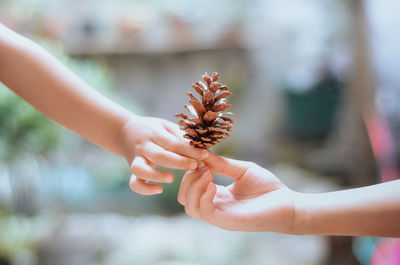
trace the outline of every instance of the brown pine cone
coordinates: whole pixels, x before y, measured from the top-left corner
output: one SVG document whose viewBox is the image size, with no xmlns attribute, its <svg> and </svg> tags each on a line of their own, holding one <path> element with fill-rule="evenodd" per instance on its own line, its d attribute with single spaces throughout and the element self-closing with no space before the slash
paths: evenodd
<svg viewBox="0 0 400 265">
<path fill-rule="evenodd" d="M 177 122 L 186 133 L 184 137 L 190 140 L 191 144 L 197 147 L 204 148 L 208 148 L 218 143 L 222 140 L 231 136 L 227 133 L 231 131 L 232 125 L 234 122 L 231 118 L 223 116 L 230 113 L 223 112 L 231 106 L 227 101 L 226 97 L 232 94 L 228 89 L 228 87 L 218 82 L 220 75 L 215 71 L 210 77 L 206 72 L 202 77 L 205 82 L 199 81 L 192 85 L 192 87 L 200 96 L 202 100 L 198 100 L 190 91 L 186 93 L 190 97 L 189 104 L 184 106 L 195 118 L 192 118 L 182 113 L 176 114 L 175 117 L 182 119 Z"/>
</svg>

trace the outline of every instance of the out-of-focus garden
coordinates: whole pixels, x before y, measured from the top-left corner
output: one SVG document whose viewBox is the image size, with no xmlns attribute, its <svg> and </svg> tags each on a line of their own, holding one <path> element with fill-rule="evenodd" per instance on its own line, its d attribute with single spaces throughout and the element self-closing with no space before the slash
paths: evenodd
<svg viewBox="0 0 400 265">
<path fill-rule="evenodd" d="M 232 137 L 211 150 L 222 155 L 256 162 L 272 171 L 295 191 L 321 192 L 366 185 L 398 178 L 400 121 L 400 18 L 397 13 L 400 3 L 395 0 L 380 1 L 310 0 L 292 1 L 262 0 L 189 0 L 113 0 L 0 0 L 0 22 L 39 43 L 92 86 L 135 113 L 176 121 L 174 114 L 182 111 L 187 100 L 185 92 L 205 72 L 218 71 L 233 93 L 230 99 L 235 121 Z M 315 236 L 292 236 L 266 232 L 260 233 L 227 232 L 187 217 L 175 199 L 183 171 L 174 171 L 176 178 L 173 184 L 165 185 L 163 194 L 149 197 L 138 195 L 130 191 L 128 184 L 130 171 L 125 161 L 97 147 L 46 118 L 16 96 L 0 83 L 0 264 L 27 265 L 100 264 L 109 265 L 138 264 L 142 265 L 307 264 L 390 264 L 376 262 L 376 255 L 387 242 L 383 239 Z M 229 185 L 229 180 L 219 176 L 216 182 Z"/>
</svg>

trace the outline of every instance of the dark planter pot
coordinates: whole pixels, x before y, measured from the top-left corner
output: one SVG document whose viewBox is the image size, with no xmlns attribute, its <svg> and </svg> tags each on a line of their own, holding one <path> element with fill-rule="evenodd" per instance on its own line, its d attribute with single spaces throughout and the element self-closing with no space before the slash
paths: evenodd
<svg viewBox="0 0 400 265">
<path fill-rule="evenodd" d="M 0 257 L 0 265 L 10 265 L 11 264 L 9 260 L 3 259 L 5 258 Z"/>
<path fill-rule="evenodd" d="M 330 77 L 323 80 L 306 92 L 298 93 L 294 92 L 290 87 L 286 87 L 285 91 L 286 109 L 286 117 L 289 134 L 296 139 L 305 140 L 323 140 L 329 133 L 333 126 L 339 103 L 342 89 L 341 83 L 336 78 Z"/>
</svg>

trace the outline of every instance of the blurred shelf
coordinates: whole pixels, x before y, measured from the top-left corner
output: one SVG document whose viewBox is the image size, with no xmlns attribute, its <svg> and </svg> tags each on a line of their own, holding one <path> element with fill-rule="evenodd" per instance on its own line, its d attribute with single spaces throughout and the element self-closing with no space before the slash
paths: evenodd
<svg viewBox="0 0 400 265">
<path fill-rule="evenodd" d="M 119 55 L 153 55 L 176 54 L 180 54 L 195 53 L 219 51 L 232 50 L 240 50 L 244 51 L 248 49 L 244 45 L 236 43 L 231 44 L 213 45 L 181 45 L 162 47 L 151 47 L 143 45 L 133 46 L 128 47 L 126 46 L 114 46 L 106 47 L 108 46 L 90 45 L 82 45 L 70 46 L 66 45 L 65 49 L 67 53 L 73 56 L 89 56 L 104 55 L 108 56 Z"/>
</svg>

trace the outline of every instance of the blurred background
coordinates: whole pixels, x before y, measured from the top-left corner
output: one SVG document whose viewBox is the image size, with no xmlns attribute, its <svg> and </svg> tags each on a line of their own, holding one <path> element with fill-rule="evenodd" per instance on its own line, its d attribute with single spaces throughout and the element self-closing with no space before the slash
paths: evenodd
<svg viewBox="0 0 400 265">
<path fill-rule="evenodd" d="M 176 121 L 172 115 L 182 111 L 187 99 L 185 92 L 206 72 L 218 71 L 233 93 L 230 99 L 236 122 L 230 139 L 212 149 L 216 153 L 239 159 L 254 161 L 274 172 L 293 190 L 308 192 L 322 192 L 366 185 L 399 178 L 400 78 L 400 18 L 397 13 L 400 3 L 396 0 L 369 1 L 355 0 L 185 0 L 57 0 L 0 0 L 0 22 L 39 43 L 90 84 L 119 103 L 137 113 Z M 175 171 L 176 179 L 160 196 L 144 197 L 129 191 L 129 168 L 123 159 L 116 157 L 47 119 L 0 84 L 0 264 L 27 265 L 101 264 L 108 265 L 138 264 L 142 265 L 307 264 L 398 264 L 393 257 L 400 243 L 389 239 L 310 236 L 291 236 L 272 233 L 247 233 L 223 231 L 185 216 L 182 207 L 175 201 L 182 171 Z M 216 177 L 219 184 L 230 184 L 224 177 Z"/>
</svg>

